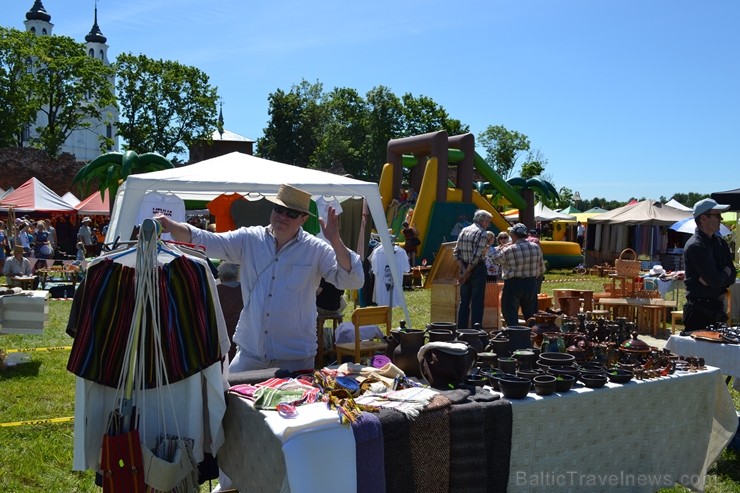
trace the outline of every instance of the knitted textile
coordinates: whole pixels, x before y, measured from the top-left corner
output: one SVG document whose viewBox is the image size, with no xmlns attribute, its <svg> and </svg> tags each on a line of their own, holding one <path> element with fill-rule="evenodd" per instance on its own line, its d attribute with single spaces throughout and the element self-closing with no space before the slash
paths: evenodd
<svg viewBox="0 0 740 493">
<path fill-rule="evenodd" d="M 445 493 L 449 491 L 449 485 L 450 471 L 449 467 L 450 451 L 450 433 L 448 412 L 451 404 L 449 399 L 441 395 L 437 395 L 432 400 L 420 417 L 412 422 L 410 428 L 410 440 L 413 463 L 413 475 L 417 491 L 427 493 Z"/>
<path fill-rule="evenodd" d="M 384 456 L 386 492 L 390 493 L 394 492 L 405 493 L 416 491 L 414 483 L 414 476 L 409 469 L 412 464 L 412 458 L 409 438 L 410 422 L 405 415 L 395 410 L 380 408 L 379 417 L 382 426 L 384 445 Z"/>
<path fill-rule="evenodd" d="M 378 417 L 371 413 L 363 412 L 355 422 L 351 424 L 355 440 L 356 448 L 357 493 L 385 493 L 384 445 L 383 440 L 382 426 Z"/>
</svg>

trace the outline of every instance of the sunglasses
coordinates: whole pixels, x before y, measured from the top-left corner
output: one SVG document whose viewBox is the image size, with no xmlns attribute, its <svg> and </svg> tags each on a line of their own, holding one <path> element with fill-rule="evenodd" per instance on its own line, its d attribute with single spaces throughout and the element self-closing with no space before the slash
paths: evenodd
<svg viewBox="0 0 740 493">
<path fill-rule="evenodd" d="M 295 219 L 305 214 L 302 212 L 279 205 L 275 204 L 273 207 L 273 210 L 275 213 L 284 215 L 292 219 Z"/>
</svg>

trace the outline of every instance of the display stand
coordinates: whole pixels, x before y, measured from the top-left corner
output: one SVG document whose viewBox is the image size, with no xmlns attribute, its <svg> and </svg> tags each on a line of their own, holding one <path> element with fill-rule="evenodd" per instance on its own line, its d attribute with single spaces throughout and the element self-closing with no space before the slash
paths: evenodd
<svg viewBox="0 0 740 493">
<path fill-rule="evenodd" d="M 623 276 L 615 274 L 611 274 L 609 277 L 611 278 L 611 293 L 613 297 L 634 297 L 636 294 L 635 278 L 631 276 Z M 617 288 L 617 284 L 620 286 Z"/>
</svg>

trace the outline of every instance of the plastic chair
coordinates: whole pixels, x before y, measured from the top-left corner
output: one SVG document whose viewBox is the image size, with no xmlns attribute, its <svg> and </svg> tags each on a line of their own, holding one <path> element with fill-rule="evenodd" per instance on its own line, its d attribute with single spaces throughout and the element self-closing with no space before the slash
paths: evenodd
<svg viewBox="0 0 740 493">
<path fill-rule="evenodd" d="M 371 356 L 381 351 L 385 351 L 387 346 L 385 342 L 367 341 L 361 340 L 360 327 L 364 325 L 385 325 L 385 334 L 389 336 L 392 325 L 392 312 L 390 306 L 373 306 L 373 307 L 356 308 L 352 314 L 351 320 L 354 326 L 354 342 L 335 344 L 335 350 L 338 364 L 341 363 L 344 356 L 352 356 L 355 363 L 359 363 L 363 355 Z"/>
</svg>

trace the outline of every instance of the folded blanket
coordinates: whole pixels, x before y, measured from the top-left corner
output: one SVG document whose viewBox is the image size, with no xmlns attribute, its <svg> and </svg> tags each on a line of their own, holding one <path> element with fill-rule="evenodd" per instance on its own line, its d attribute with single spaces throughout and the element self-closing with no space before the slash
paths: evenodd
<svg viewBox="0 0 740 493">
<path fill-rule="evenodd" d="M 382 427 L 380 420 L 377 416 L 371 413 L 364 412 L 351 426 L 355 438 L 357 481 L 357 493 L 385 493 L 384 445 Z"/>
</svg>

